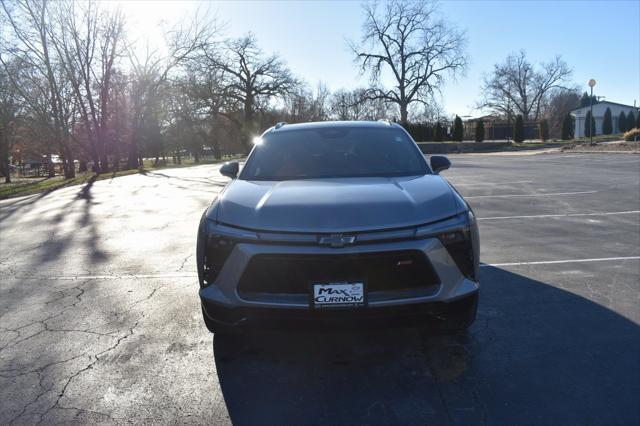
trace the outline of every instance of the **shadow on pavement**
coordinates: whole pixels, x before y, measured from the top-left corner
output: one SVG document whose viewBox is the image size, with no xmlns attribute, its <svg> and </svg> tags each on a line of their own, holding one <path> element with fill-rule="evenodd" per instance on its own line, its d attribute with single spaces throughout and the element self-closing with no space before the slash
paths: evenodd
<svg viewBox="0 0 640 426">
<path fill-rule="evenodd" d="M 40 193 L 27 196 L 21 197 L 17 200 L 8 202 L 2 204 L 3 214 L 0 214 L 0 221 L 4 221 L 20 210 L 24 208 L 32 205 L 41 199 L 51 194 L 55 190 L 48 190 Z"/>
<path fill-rule="evenodd" d="M 216 369 L 231 421 L 235 424 L 611 424 L 639 424 L 640 412 L 637 397 L 640 393 L 640 328 L 637 324 L 590 300 L 539 281 L 498 268 L 482 268 L 483 285 L 478 318 L 468 333 L 448 336 L 423 334 L 411 329 L 309 333 L 259 332 L 243 337 L 215 336 L 213 346 Z"/>
<path fill-rule="evenodd" d="M 76 244 L 84 244 L 83 252 L 88 254 L 91 264 L 102 263 L 107 261 L 109 257 L 100 247 L 100 236 L 97 223 L 91 212 L 94 202 L 91 190 L 96 180 L 95 175 L 83 185 L 74 197 L 59 209 L 59 213 L 49 220 L 43 219 L 48 225 L 49 236 L 39 248 L 39 262 L 50 262 L 58 259 L 66 252 Z M 71 229 L 69 223 L 65 222 L 67 214 L 74 210 L 77 205 L 81 213 Z"/>
</svg>

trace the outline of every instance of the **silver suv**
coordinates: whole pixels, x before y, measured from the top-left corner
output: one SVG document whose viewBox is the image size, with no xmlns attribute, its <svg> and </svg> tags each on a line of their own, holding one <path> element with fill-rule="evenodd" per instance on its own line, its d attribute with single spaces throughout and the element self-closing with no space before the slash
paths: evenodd
<svg viewBox="0 0 640 426">
<path fill-rule="evenodd" d="M 217 333 L 243 330 L 252 325 L 298 326 L 305 324 L 323 324 L 343 328 L 363 323 L 367 326 L 397 324 L 452 330 L 466 329 L 475 319 L 478 295 L 479 237 L 475 217 L 469 205 L 439 173 L 451 165 L 446 157 L 431 156 L 429 165 L 409 134 L 400 125 L 383 122 L 324 122 L 299 124 L 278 123 L 258 138 L 241 172 L 239 162 L 230 162 L 221 167 L 221 173 L 233 179 L 204 213 L 200 222 L 197 241 L 197 261 L 203 317 L 209 330 Z"/>
</svg>

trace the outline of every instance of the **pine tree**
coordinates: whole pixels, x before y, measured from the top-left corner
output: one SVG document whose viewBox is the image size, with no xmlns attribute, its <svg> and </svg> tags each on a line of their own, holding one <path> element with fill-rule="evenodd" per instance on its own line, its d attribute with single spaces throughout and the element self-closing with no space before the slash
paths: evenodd
<svg viewBox="0 0 640 426">
<path fill-rule="evenodd" d="M 621 111 L 618 117 L 618 128 L 620 133 L 623 133 L 627 131 L 626 117 L 625 113 Z"/>
<path fill-rule="evenodd" d="M 561 136 L 562 140 L 569 140 L 573 138 L 574 128 L 574 126 L 572 118 L 570 114 L 567 114 L 564 119 L 562 123 L 562 127 Z"/>
<path fill-rule="evenodd" d="M 596 127 L 595 120 L 592 116 L 590 111 L 588 111 L 586 115 L 585 122 L 584 132 L 584 136 L 587 137 L 595 136 L 596 134 Z M 590 123 L 591 125 L 588 124 Z"/>
<path fill-rule="evenodd" d="M 548 122 L 546 119 L 542 119 L 539 123 L 539 134 L 541 141 L 546 142 L 549 138 L 549 127 Z"/>
<path fill-rule="evenodd" d="M 524 126 L 523 119 L 522 115 L 518 114 L 516 117 L 515 121 L 513 138 L 514 142 L 519 143 L 523 142 L 524 140 Z"/>
<path fill-rule="evenodd" d="M 475 142 L 481 142 L 484 140 L 485 132 L 484 123 L 481 119 L 476 121 L 475 132 Z"/>
<path fill-rule="evenodd" d="M 453 138 L 454 141 L 462 142 L 463 138 L 463 124 L 461 119 L 457 114 L 454 121 Z"/>
<path fill-rule="evenodd" d="M 594 106 L 598 101 L 596 96 L 591 96 L 586 92 L 584 92 L 580 100 L 580 107 L 584 107 L 592 105 L 593 102 Z"/>
<path fill-rule="evenodd" d="M 636 113 L 636 120 L 635 127 L 639 129 L 640 129 L 640 110 L 637 110 Z"/>
<path fill-rule="evenodd" d="M 580 107 L 590 106 L 590 98 L 587 92 L 584 92 L 580 100 Z"/>
<path fill-rule="evenodd" d="M 602 134 L 607 135 L 608 135 L 612 134 L 613 130 L 612 121 L 612 114 L 610 108 L 607 107 L 607 108 L 604 115 L 602 126 Z"/>
<path fill-rule="evenodd" d="M 635 117 L 633 112 L 631 109 L 628 113 L 626 121 L 627 126 L 627 130 L 630 130 L 635 127 L 636 123 Z"/>
</svg>

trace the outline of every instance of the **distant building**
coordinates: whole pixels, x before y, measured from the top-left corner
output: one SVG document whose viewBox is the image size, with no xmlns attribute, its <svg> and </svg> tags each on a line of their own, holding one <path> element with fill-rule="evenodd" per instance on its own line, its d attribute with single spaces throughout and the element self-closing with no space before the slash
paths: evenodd
<svg viewBox="0 0 640 426">
<path fill-rule="evenodd" d="M 602 126 L 605 112 L 607 108 L 610 108 L 612 116 L 612 121 L 613 133 L 621 133 L 618 123 L 618 118 L 621 111 L 628 117 L 629 111 L 634 111 L 634 114 L 637 118 L 638 108 L 632 106 L 606 101 L 601 101 L 593 104 L 593 116 L 595 120 L 595 131 L 594 135 L 602 135 Z M 577 138 L 589 136 L 587 132 L 585 135 L 585 123 L 587 114 L 590 110 L 591 106 L 585 106 L 570 111 L 570 113 L 575 119 L 575 137 Z"/>
</svg>

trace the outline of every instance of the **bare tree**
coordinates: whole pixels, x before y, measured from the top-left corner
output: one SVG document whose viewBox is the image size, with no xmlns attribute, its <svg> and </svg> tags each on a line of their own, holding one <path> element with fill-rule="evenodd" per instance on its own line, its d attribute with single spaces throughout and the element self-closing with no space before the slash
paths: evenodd
<svg viewBox="0 0 640 426">
<path fill-rule="evenodd" d="M 226 124 L 232 124 L 231 128 L 235 127 L 237 131 L 240 118 L 238 112 L 241 107 L 238 100 L 227 95 L 229 89 L 224 78 L 225 72 L 218 68 L 213 67 L 206 61 L 196 60 L 188 65 L 188 75 L 181 83 L 181 90 L 188 94 L 194 114 L 199 114 L 200 125 L 199 132 L 204 139 L 206 145 L 212 149 L 216 160 L 223 156 L 223 142 L 224 132 L 222 131 Z M 234 122 L 230 121 L 229 117 L 233 118 Z"/>
<path fill-rule="evenodd" d="M 301 85 L 286 97 L 287 111 L 287 121 L 294 122 L 323 121 L 328 119 L 329 115 L 329 108 L 328 104 L 329 96 L 329 90 L 325 85 L 319 82 L 315 90 L 311 90 L 305 85 Z"/>
<path fill-rule="evenodd" d="M 238 39 L 227 40 L 222 54 L 209 53 L 207 57 L 210 67 L 221 71 L 225 82 L 223 89 L 226 95 L 240 104 L 243 112 L 243 122 L 238 121 L 234 115 L 224 111 L 220 112 L 238 124 L 245 133 L 244 142 L 246 151 L 250 150 L 250 135 L 257 131 L 254 116 L 258 105 L 268 104 L 273 98 L 284 97 L 292 92 L 299 84 L 281 58 L 277 55 L 265 56 L 262 51 L 258 48 L 256 38 L 252 33 Z"/>
<path fill-rule="evenodd" d="M 221 30 L 215 18 L 204 18 L 197 13 L 193 19 L 171 30 L 166 34 L 168 51 L 166 55 L 147 49 L 143 56 L 139 56 L 134 50 L 130 48 L 130 56 L 132 67 L 132 127 L 133 131 L 128 158 L 128 168 L 142 167 L 141 151 L 137 141 L 143 137 L 143 130 L 157 121 L 158 108 L 161 104 L 158 97 L 162 95 L 171 72 L 182 66 L 205 57 L 203 52 L 215 52 L 216 38 Z"/>
<path fill-rule="evenodd" d="M 342 90 L 338 90 L 332 94 L 330 102 L 330 107 L 332 115 L 335 119 L 342 120 L 356 120 L 360 118 L 359 112 L 360 100 L 354 96 L 354 91 Z"/>
<path fill-rule="evenodd" d="M 447 115 L 443 107 L 440 103 L 434 102 L 425 107 L 420 110 L 414 111 L 411 117 L 411 122 L 422 123 L 433 123 L 444 122 L 448 121 Z"/>
<path fill-rule="evenodd" d="M 537 69 L 527 60 L 525 50 L 509 55 L 503 63 L 495 65 L 494 69 L 491 75 L 485 77 L 482 87 L 483 98 L 478 106 L 482 108 L 487 108 L 501 115 L 511 116 L 514 112 L 522 115 L 525 121 L 532 119 L 538 120 L 547 94 L 554 89 L 562 88 L 573 72 L 559 55 L 549 62 L 543 63 Z"/>
<path fill-rule="evenodd" d="M 368 95 L 368 89 L 358 88 L 350 91 L 346 90 L 338 90 L 331 95 L 330 102 L 330 110 L 333 118 L 340 120 L 369 120 L 394 119 L 394 114 L 391 110 L 390 106 L 384 99 L 378 98 L 370 98 Z"/>
<path fill-rule="evenodd" d="M 204 20 L 197 14 L 190 22 L 186 22 L 171 30 L 166 34 L 168 53 L 163 55 L 156 51 L 147 49 L 141 56 L 131 48 L 129 54 L 132 67 L 131 75 L 132 121 L 132 135 L 128 157 L 128 168 L 142 167 L 142 154 L 138 141 L 144 137 L 144 130 L 152 128 L 158 120 L 158 109 L 161 104 L 159 98 L 165 95 L 164 91 L 171 73 L 184 65 L 203 57 L 203 52 L 212 50 L 217 36 L 220 30 L 215 19 Z"/>
<path fill-rule="evenodd" d="M 84 128 L 88 135 L 90 152 L 93 160 L 93 170 L 98 173 L 109 170 L 106 148 L 107 122 L 110 114 L 109 105 L 111 82 L 115 67 L 115 61 L 122 51 L 124 28 L 124 17 L 120 11 L 108 12 L 99 8 L 97 4 L 89 2 L 79 6 L 74 2 L 58 3 L 57 18 L 58 28 L 49 29 L 52 43 L 61 59 L 61 64 L 68 80 L 72 86 Z"/>
<path fill-rule="evenodd" d="M 207 99 L 202 96 L 202 87 L 197 84 L 195 75 L 188 75 L 172 82 L 168 87 L 163 108 L 166 112 L 166 133 L 168 137 L 168 141 L 176 157 L 180 158 L 180 152 L 184 147 L 193 154 L 195 163 L 199 163 L 203 148 L 210 136 L 212 118 L 209 113 L 209 107 L 206 103 Z"/>
<path fill-rule="evenodd" d="M 464 33 L 459 31 L 438 16 L 438 8 L 435 2 L 412 2 L 405 0 L 394 0 L 384 5 L 382 11 L 378 10 L 378 3 L 369 3 L 364 6 L 365 19 L 362 39 L 360 45 L 350 44 L 363 73 L 370 73 L 372 88 L 366 93 L 370 99 L 381 99 L 398 107 L 400 112 L 400 120 L 403 125 L 407 124 L 410 105 L 414 103 L 428 104 L 434 95 L 439 92 L 447 75 L 454 77 L 466 69 L 467 59 L 465 51 L 466 41 Z M 382 82 L 387 75 L 394 83 L 391 89 L 382 87 Z"/>
<path fill-rule="evenodd" d="M 126 157 L 124 149 L 130 143 L 131 137 L 131 123 L 129 119 L 131 116 L 131 100 L 129 90 L 130 86 L 128 80 L 128 75 L 118 69 L 114 71 L 113 79 L 111 83 L 110 98 L 109 102 L 112 113 L 109 118 L 110 122 L 107 126 L 107 138 L 109 143 L 107 145 L 107 153 L 112 156 L 112 162 L 114 170 L 119 170 L 121 158 Z"/>
<path fill-rule="evenodd" d="M 71 135 L 69 121 L 72 117 L 73 101 L 66 91 L 66 81 L 60 70 L 60 61 L 51 48 L 51 34 L 50 30 L 53 26 L 48 1 L 21 0 L 10 3 L 2 0 L 2 10 L 7 21 L 9 30 L 12 34 L 14 43 L 8 51 L 9 56 L 20 63 L 19 72 L 24 83 L 18 84 L 16 76 L 9 75 L 15 88 L 27 106 L 38 114 L 52 132 L 54 143 L 60 153 L 66 177 L 75 176 L 71 147 Z M 51 151 L 47 152 L 50 176 L 54 175 Z M 7 70 L 7 60 L 0 57 L 0 61 Z"/>
<path fill-rule="evenodd" d="M 580 97 L 578 89 L 574 88 L 569 90 L 561 89 L 554 90 L 547 96 L 548 100 L 543 104 L 542 109 L 541 116 L 546 117 L 549 123 L 550 135 L 553 138 L 561 138 L 562 124 L 571 110 L 578 107 L 580 102 Z"/>
<path fill-rule="evenodd" d="M 19 109 L 19 103 L 18 96 L 14 87 L 10 80 L 8 74 L 16 72 L 15 63 L 8 63 L 6 68 L 0 66 L 0 171 L 4 175 L 5 183 L 11 183 L 9 156 L 10 156 L 15 134 L 16 122 Z"/>
</svg>

